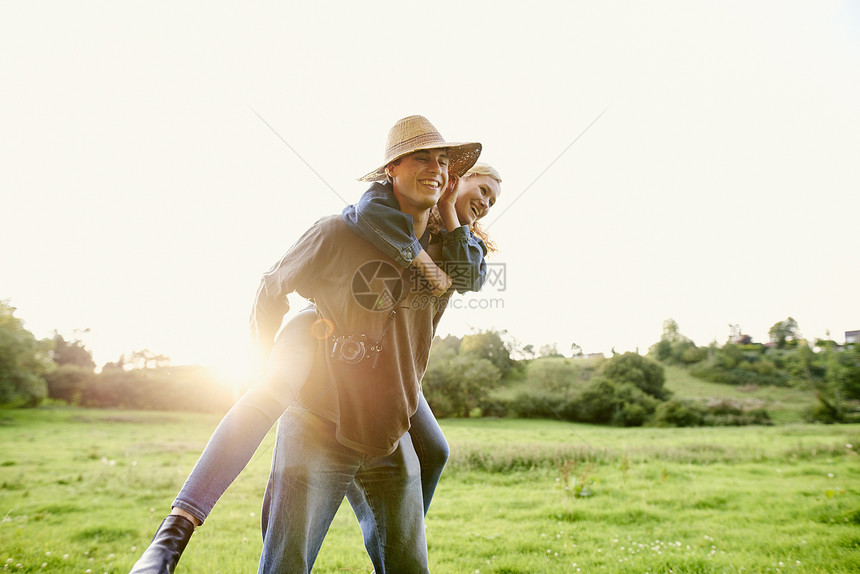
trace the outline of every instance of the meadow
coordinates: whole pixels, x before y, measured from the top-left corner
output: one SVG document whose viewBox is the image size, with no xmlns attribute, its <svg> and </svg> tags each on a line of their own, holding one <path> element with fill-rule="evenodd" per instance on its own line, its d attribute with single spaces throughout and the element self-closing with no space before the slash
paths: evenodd
<svg viewBox="0 0 860 574">
<path fill-rule="evenodd" d="M 487 574 L 594 572 L 647 573 L 789 572 L 844 573 L 860 571 L 860 426 L 788 424 L 769 427 L 660 429 L 656 428 L 612 428 L 542 420 L 452 419 L 440 421 L 453 451 L 426 523 L 432 573 Z M 150 539 L 220 417 L 215 415 L 82 409 L 54 407 L 0 411 L 0 561 L 7 572 L 126 573 Z M 250 464 L 195 535 L 178 568 L 178 573 L 255 573 L 260 550 L 259 508 L 269 468 L 273 436 L 271 432 Z M 371 573 L 355 518 L 345 505 L 332 525 L 314 573 Z"/>
</svg>

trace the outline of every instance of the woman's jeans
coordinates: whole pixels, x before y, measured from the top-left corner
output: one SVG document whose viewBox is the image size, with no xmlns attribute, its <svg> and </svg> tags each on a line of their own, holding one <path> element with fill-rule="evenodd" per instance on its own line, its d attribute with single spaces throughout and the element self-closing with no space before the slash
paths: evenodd
<svg viewBox="0 0 860 574">
<path fill-rule="evenodd" d="M 222 419 L 174 502 L 172 506 L 184 509 L 203 522 L 222 494 L 244 468 L 274 423 L 294 400 L 298 387 L 308 374 L 316 348 L 315 340 L 308 334 L 317 315 L 312 311 L 306 311 L 297 315 L 284 327 L 275 344 L 267 373 L 262 383 L 248 390 Z M 423 506 L 425 515 L 449 454 L 448 444 L 424 397 L 420 396 L 417 411 L 410 420 L 411 424 L 409 435 L 420 465 Z"/>
<path fill-rule="evenodd" d="M 361 503 L 353 506 L 366 539 L 373 539 L 368 551 L 377 574 L 423 574 L 427 572 L 427 555 L 419 462 L 408 433 L 401 439 L 396 450 L 389 456 L 370 456 L 344 446 L 337 441 L 335 424 L 296 405 L 289 407 L 279 422 L 277 443 L 262 510 L 263 546 L 258 573 L 262 574 L 307 573 L 311 570 L 326 533 L 348 490 L 353 489 L 361 494 Z"/>
</svg>

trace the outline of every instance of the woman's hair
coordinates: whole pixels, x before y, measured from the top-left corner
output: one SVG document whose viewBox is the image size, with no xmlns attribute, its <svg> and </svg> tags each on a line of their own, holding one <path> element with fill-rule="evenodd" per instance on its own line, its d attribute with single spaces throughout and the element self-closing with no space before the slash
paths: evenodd
<svg viewBox="0 0 860 574">
<path fill-rule="evenodd" d="M 493 167 L 486 163 L 478 162 L 463 175 L 463 179 L 475 176 L 488 176 L 500 183 L 502 182 L 500 175 Z M 479 221 L 475 220 L 470 226 L 471 231 L 484 242 L 489 253 L 496 253 L 498 249 L 495 243 L 481 226 Z M 431 211 L 428 222 L 428 229 L 433 233 L 437 233 L 445 228 L 438 210 L 438 206 L 434 206 Z"/>
</svg>

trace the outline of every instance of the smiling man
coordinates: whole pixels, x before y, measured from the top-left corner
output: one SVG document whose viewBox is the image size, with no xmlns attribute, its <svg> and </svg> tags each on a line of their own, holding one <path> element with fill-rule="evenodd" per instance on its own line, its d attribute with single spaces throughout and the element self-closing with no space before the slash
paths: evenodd
<svg viewBox="0 0 860 574">
<path fill-rule="evenodd" d="M 309 572 L 336 511 L 350 488 L 358 488 L 361 504 L 353 504 L 366 538 L 375 539 L 368 549 L 377 573 L 427 573 L 427 555 L 419 464 L 409 433 L 409 418 L 416 410 L 433 334 L 451 291 L 439 295 L 414 267 L 404 267 L 350 229 L 341 216 L 329 216 L 318 221 L 262 279 L 251 319 L 259 341 L 269 348 L 288 308 L 286 294 L 295 291 L 314 302 L 318 316 L 332 334 L 319 342 L 312 373 L 280 420 L 271 474 L 263 506 L 264 546 L 259 567 L 261 573 Z M 439 259 L 441 246 L 428 244 L 426 231 L 430 212 L 448 186 L 449 176 L 460 177 L 473 165 L 482 150 L 479 143 L 456 144 L 445 141 L 435 128 L 421 115 L 402 119 L 390 130 L 383 165 L 363 177 L 364 181 L 388 180 L 378 186 L 389 186 L 402 214 L 410 218 L 415 237 L 430 256 Z"/>
</svg>

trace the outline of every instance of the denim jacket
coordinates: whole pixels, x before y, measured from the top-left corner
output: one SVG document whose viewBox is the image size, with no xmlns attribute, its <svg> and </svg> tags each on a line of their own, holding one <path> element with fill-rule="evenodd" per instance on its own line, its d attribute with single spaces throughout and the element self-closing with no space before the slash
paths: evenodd
<svg viewBox="0 0 860 574">
<path fill-rule="evenodd" d="M 342 212 L 343 221 L 350 228 L 405 268 L 410 266 L 422 247 L 414 231 L 412 218 L 401 210 L 390 183 L 376 182 L 366 191 L 355 205 L 348 205 Z M 486 267 L 485 257 L 487 250 L 483 241 L 472 233 L 467 226 L 463 225 L 451 231 L 442 231 L 440 235 L 431 238 L 431 242 L 440 241 L 442 245 L 442 261 L 436 262 L 452 279 L 452 286 L 460 293 L 480 290 L 486 278 Z"/>
</svg>

